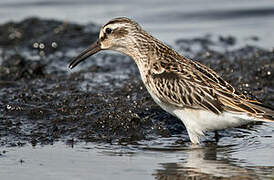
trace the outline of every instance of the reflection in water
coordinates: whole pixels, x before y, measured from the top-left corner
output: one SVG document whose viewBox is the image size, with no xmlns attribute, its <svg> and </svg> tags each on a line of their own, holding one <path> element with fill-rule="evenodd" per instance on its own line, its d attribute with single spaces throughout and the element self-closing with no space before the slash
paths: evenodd
<svg viewBox="0 0 274 180">
<path fill-rule="evenodd" d="M 0 148 L 0 171 L 1 179 L 17 180 L 30 179 L 34 177 L 37 179 L 64 179 L 68 180 L 83 179 L 111 179 L 128 180 L 153 179 L 164 180 L 197 179 L 274 179 L 274 167 L 265 165 L 260 166 L 255 160 L 255 165 L 251 167 L 247 160 L 252 157 L 244 158 L 238 157 L 232 158 L 239 150 L 239 145 L 229 146 L 215 146 L 215 143 L 208 144 L 204 147 L 189 147 L 189 145 L 183 144 L 178 145 L 173 143 L 175 138 L 169 138 L 163 139 L 161 138 L 154 142 L 149 141 L 149 145 L 144 142 L 143 146 L 137 145 L 114 145 L 103 143 L 96 144 L 91 142 L 86 144 L 80 143 L 74 144 L 73 140 L 65 145 L 60 142 L 53 145 L 31 147 L 33 146 L 28 145 L 18 148 L 19 147 Z M 268 158 L 269 162 L 273 159 Z M 256 157 L 259 152 L 255 153 Z"/>
<path fill-rule="evenodd" d="M 186 151 L 187 154 L 186 159 L 183 159 L 178 162 L 170 163 L 162 163 L 161 165 L 163 169 L 158 169 L 154 175 L 158 180 L 163 180 L 196 179 L 219 179 L 220 177 L 223 179 L 231 178 L 231 177 L 239 179 L 254 179 L 265 177 L 270 174 L 273 178 L 273 168 L 268 168 L 270 172 L 266 172 L 266 168 L 260 167 L 241 167 L 232 163 L 241 161 L 237 159 L 229 159 L 229 152 L 230 147 L 220 147 L 210 146 L 210 147 L 191 149 Z M 221 150 L 225 148 L 225 152 Z"/>
</svg>

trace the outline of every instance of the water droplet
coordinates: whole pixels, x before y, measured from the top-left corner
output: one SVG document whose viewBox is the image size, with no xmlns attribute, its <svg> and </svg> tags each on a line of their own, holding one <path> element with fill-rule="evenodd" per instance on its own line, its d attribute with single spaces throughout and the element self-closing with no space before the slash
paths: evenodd
<svg viewBox="0 0 274 180">
<path fill-rule="evenodd" d="M 44 49 L 45 47 L 46 46 L 42 43 L 40 43 L 39 46 L 40 49 Z"/>
<path fill-rule="evenodd" d="M 41 56 L 45 56 L 45 52 L 44 51 L 40 51 L 39 54 Z"/>
<path fill-rule="evenodd" d="M 12 108 L 11 105 L 8 105 L 5 107 L 9 110 Z"/>
<path fill-rule="evenodd" d="M 33 48 L 38 48 L 39 46 L 40 45 L 36 42 L 34 43 L 33 44 Z"/>
<path fill-rule="evenodd" d="M 208 57 L 212 54 L 211 53 L 207 51 L 205 54 L 206 57 Z"/>
<path fill-rule="evenodd" d="M 51 46 L 54 48 L 57 48 L 58 46 L 59 45 L 55 42 L 52 42 Z"/>
</svg>

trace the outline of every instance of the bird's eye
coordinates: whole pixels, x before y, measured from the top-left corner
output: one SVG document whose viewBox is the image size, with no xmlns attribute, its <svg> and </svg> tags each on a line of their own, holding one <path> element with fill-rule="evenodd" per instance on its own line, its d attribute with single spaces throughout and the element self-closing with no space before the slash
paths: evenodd
<svg viewBox="0 0 274 180">
<path fill-rule="evenodd" d="M 108 28 L 106 28 L 105 31 L 108 35 L 109 34 L 112 32 L 112 29 Z"/>
</svg>

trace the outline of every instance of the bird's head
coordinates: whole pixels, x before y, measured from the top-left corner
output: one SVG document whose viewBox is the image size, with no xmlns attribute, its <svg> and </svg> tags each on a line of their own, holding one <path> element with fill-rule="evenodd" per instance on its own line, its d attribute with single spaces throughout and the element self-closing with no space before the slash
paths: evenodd
<svg viewBox="0 0 274 180">
<path fill-rule="evenodd" d="M 132 43 L 136 40 L 133 39 L 137 36 L 135 36 L 141 29 L 141 27 L 134 21 L 124 17 L 120 18 L 116 18 L 110 21 L 103 26 L 100 30 L 99 36 L 98 40 L 91 45 L 81 53 L 75 58 L 72 61 L 69 66 L 69 68 L 73 68 L 82 61 L 101 50 L 113 50 L 128 54 L 129 48 L 130 47 L 132 47 Z"/>
</svg>

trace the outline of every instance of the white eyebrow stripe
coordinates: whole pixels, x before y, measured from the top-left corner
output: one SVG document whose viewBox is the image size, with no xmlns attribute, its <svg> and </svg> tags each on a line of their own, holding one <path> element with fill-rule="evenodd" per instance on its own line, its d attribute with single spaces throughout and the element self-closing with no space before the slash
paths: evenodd
<svg viewBox="0 0 274 180">
<path fill-rule="evenodd" d="M 104 33 L 106 28 L 111 28 L 113 30 L 119 27 L 123 27 L 125 25 L 121 23 L 116 23 L 114 24 L 110 24 L 104 27 Z"/>
</svg>

